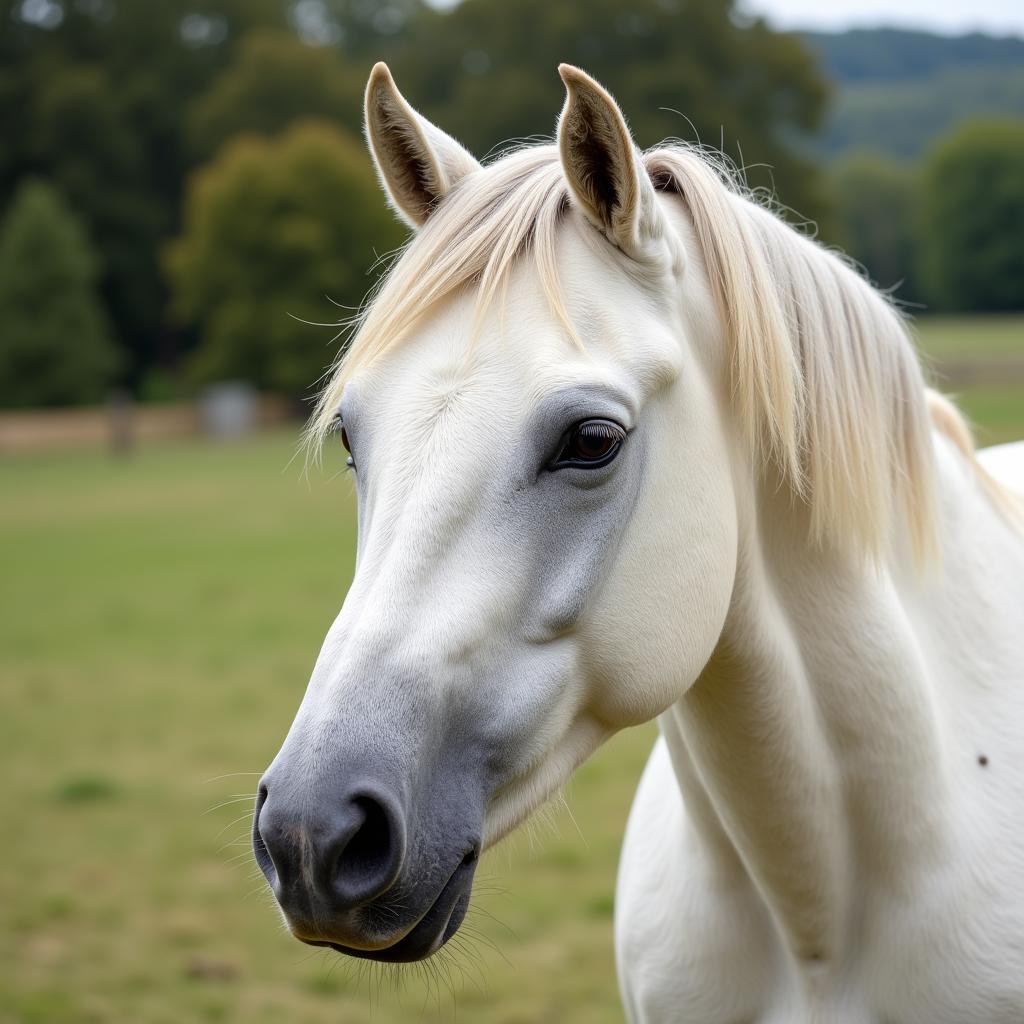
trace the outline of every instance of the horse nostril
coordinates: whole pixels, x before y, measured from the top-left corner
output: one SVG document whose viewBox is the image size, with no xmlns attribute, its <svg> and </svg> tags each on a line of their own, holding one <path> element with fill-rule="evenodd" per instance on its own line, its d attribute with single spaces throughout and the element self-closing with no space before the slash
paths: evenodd
<svg viewBox="0 0 1024 1024">
<path fill-rule="evenodd" d="M 260 829 L 261 814 L 268 798 L 268 790 L 265 784 L 261 784 L 258 790 L 253 819 L 252 838 L 254 855 L 258 865 L 273 888 L 277 880 L 277 871 L 272 857 Z"/>
<path fill-rule="evenodd" d="M 337 858 L 336 869 L 340 874 L 359 876 L 375 870 L 379 862 L 387 859 L 393 842 L 386 812 L 376 801 L 369 797 L 357 797 L 351 802 L 363 816 L 363 822 L 343 847 Z"/>
<path fill-rule="evenodd" d="M 369 901 L 388 889 L 397 877 L 403 857 L 405 841 L 403 820 L 399 810 L 387 797 L 362 794 L 350 799 L 346 815 L 347 825 L 337 837 L 330 853 L 333 888 L 342 902 L 349 905 Z"/>
<path fill-rule="evenodd" d="M 321 914 L 339 913 L 372 900 L 389 888 L 398 876 L 405 854 L 405 823 L 399 804 L 388 792 L 361 786 L 345 798 L 312 801 L 277 784 L 272 799 L 264 783 L 258 791 L 253 828 L 253 849 L 257 861 L 285 912 L 307 922 Z"/>
</svg>

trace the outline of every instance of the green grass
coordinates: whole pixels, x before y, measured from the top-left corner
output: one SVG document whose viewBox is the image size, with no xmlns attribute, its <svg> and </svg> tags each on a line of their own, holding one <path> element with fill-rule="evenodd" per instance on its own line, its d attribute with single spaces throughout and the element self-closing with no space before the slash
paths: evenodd
<svg viewBox="0 0 1024 1024">
<path fill-rule="evenodd" d="M 300 699 L 318 647 L 342 600 L 351 573 L 354 542 L 351 485 L 335 452 L 329 470 L 306 483 L 291 460 L 296 438 L 284 432 L 235 446 L 184 444 L 144 449 L 128 460 L 77 454 L 0 461 L 0 810 L 4 846 L 0 869 L 0 1022 L 179 1024 L 200 1021 L 350 1024 L 458 1020 L 521 1024 L 596 1024 L 621 1020 L 614 974 L 611 927 L 614 874 L 625 815 L 653 733 L 651 727 L 621 735 L 578 773 L 566 796 L 580 831 L 565 812 L 487 855 L 469 928 L 478 934 L 477 953 L 452 970 L 457 1002 L 437 983 L 407 972 L 399 992 L 392 974 L 360 976 L 325 953 L 310 953 L 284 933 L 253 870 L 248 851 L 248 816 L 257 774 L 276 752 Z M 1024 436 L 1024 390 L 1010 383 L 966 392 L 965 406 L 987 440 Z M 975 351 L 983 325 L 932 320 L 922 324 L 922 345 L 947 359 L 959 355 L 951 331 Z M 1016 319 L 991 335 L 989 352 L 1013 352 L 1024 319 Z"/>
<path fill-rule="evenodd" d="M 916 319 L 915 335 L 932 377 L 939 388 L 953 397 L 972 423 L 979 446 L 1001 443 L 1024 438 L 1024 314 L 993 314 L 981 316 L 926 316 Z"/>
<path fill-rule="evenodd" d="M 944 358 L 969 359 L 1013 358 L 1024 364 L 1024 314 L 953 315 L 932 315 L 917 317 L 915 321 L 920 348 L 939 362 Z"/>
</svg>

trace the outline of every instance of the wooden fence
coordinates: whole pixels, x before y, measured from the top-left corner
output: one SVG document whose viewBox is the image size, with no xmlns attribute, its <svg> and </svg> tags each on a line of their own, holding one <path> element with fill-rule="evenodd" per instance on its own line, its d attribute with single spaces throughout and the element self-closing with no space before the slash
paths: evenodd
<svg viewBox="0 0 1024 1024">
<path fill-rule="evenodd" d="M 136 445 L 209 433 L 203 407 L 198 403 L 180 403 L 153 405 L 139 405 L 129 402 L 112 402 L 109 406 L 59 410 L 37 410 L 0 413 L 0 455 L 23 454 L 58 450 L 103 449 L 124 450 Z M 287 421 L 292 411 L 287 401 L 277 396 L 256 395 L 252 420 L 255 429 Z"/>
</svg>

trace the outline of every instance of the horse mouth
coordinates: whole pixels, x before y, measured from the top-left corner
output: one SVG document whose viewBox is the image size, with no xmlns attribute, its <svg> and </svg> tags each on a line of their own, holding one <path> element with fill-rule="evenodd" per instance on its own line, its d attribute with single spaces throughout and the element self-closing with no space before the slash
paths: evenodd
<svg viewBox="0 0 1024 1024">
<path fill-rule="evenodd" d="M 427 911 L 403 936 L 390 946 L 374 949 L 361 949 L 323 938 L 314 939 L 296 935 L 301 941 L 312 946 L 325 947 L 347 956 L 392 963 L 408 963 L 426 959 L 438 951 L 456 932 L 461 925 L 469 908 L 472 880 L 478 859 L 478 850 L 475 846 L 463 858 Z"/>
</svg>

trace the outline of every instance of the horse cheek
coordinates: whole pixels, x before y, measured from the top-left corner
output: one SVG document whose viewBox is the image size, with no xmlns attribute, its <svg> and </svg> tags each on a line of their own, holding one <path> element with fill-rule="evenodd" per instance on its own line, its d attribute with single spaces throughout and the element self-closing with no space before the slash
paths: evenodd
<svg viewBox="0 0 1024 1024">
<path fill-rule="evenodd" d="M 638 509 L 636 520 L 620 551 L 617 564 L 605 582 L 600 597 L 583 624 L 581 650 L 589 682 L 591 712 L 617 729 L 651 720 L 684 695 L 711 658 L 725 622 L 732 595 L 737 553 L 737 526 L 735 508 L 726 480 L 710 479 L 690 492 L 701 496 L 689 503 L 684 515 L 666 515 L 662 509 Z M 675 568 L 665 573 L 666 564 Z"/>
</svg>

